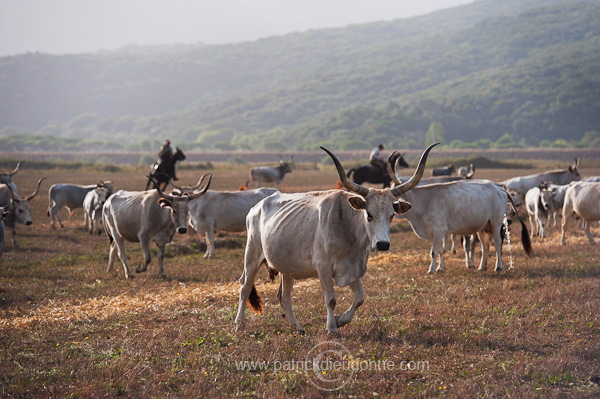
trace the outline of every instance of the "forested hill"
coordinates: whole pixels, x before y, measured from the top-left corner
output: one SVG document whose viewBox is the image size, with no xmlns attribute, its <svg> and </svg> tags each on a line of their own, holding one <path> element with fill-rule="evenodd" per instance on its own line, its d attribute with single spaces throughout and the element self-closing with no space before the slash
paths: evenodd
<svg viewBox="0 0 600 399">
<path fill-rule="evenodd" d="M 299 33 L 231 45 L 197 45 L 124 48 L 116 51 L 62 56 L 34 53 L 0 58 L 0 146 L 4 149 L 81 149 L 87 147 L 139 150 L 153 149 L 166 136 L 179 145 L 197 149 L 286 150 L 313 150 L 321 145 L 340 150 L 367 149 L 382 141 L 392 148 L 420 148 L 431 134 L 450 147 L 508 145 L 600 145 L 600 0 L 577 1 L 559 0 L 485 0 L 415 18 Z"/>
</svg>

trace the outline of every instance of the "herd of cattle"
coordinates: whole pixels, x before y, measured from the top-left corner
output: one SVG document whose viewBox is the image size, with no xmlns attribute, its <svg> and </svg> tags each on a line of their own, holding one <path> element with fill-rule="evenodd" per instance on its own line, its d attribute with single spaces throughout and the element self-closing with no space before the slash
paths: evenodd
<svg viewBox="0 0 600 399">
<path fill-rule="evenodd" d="M 600 177 L 581 179 L 579 159 L 567 169 L 512 178 L 498 183 L 473 178 L 474 166 L 459 169 L 459 176 L 449 176 L 456 172 L 454 166 L 434 170 L 432 179 L 423 179 L 425 164 L 433 145 L 424 151 L 412 178 L 402 178 L 392 163 L 388 163 L 389 175 L 394 185 L 380 189 L 363 186 L 350 180 L 337 157 L 323 147 L 334 163 L 342 189 L 296 193 L 281 193 L 278 187 L 285 174 L 292 172 L 287 163 L 275 168 L 253 168 L 250 178 L 259 183 L 274 181 L 277 188 L 260 188 L 237 191 L 209 191 L 212 175 L 206 174 L 193 186 L 174 186 L 172 192 L 166 193 L 155 183 L 155 189 L 143 191 L 114 191 L 110 181 L 84 186 L 72 184 L 55 184 L 50 187 L 48 213 L 52 227 L 64 227 L 58 212 L 63 208 L 84 208 L 84 223 L 90 234 L 105 232 L 110 242 L 108 272 L 112 272 L 116 256 L 120 258 L 126 278 L 134 277 L 128 265 L 124 242 L 139 242 L 145 259 L 135 272 L 144 272 L 150 262 L 150 243 L 155 242 L 158 247 L 159 276 L 165 277 L 163 261 L 165 248 L 176 233 L 186 233 L 189 225 L 206 238 L 207 248 L 204 257 L 215 257 L 215 231 L 248 232 L 236 323 L 238 329 L 244 328 L 246 302 L 257 312 L 262 312 L 262 302 L 254 284 L 258 270 L 264 263 L 272 278 L 281 273 L 278 297 L 288 322 L 296 329 L 303 331 L 292 310 L 291 293 L 295 279 L 319 278 L 324 294 L 327 311 L 327 332 L 333 332 L 350 321 L 364 299 L 363 277 L 371 251 L 386 251 L 390 249 L 390 226 L 394 217 L 407 220 L 416 235 L 432 243 L 429 273 L 445 270 L 443 256 L 447 239 L 463 237 L 467 267 L 474 268 L 473 249 L 475 241 L 481 242 L 482 255 L 478 270 L 486 270 L 490 242 L 494 245 L 496 256 L 495 271 L 503 270 L 502 248 L 507 220 L 516 217 L 521 223 L 521 241 L 526 254 L 532 253 L 529 233 L 516 208 L 523 203 L 529 217 L 532 234 L 545 238 L 547 224 L 562 216 L 561 244 L 566 245 L 565 227 L 575 218 L 579 219 L 590 242 L 596 244 L 589 227 L 591 223 L 600 219 Z M 18 165 L 13 171 L 0 173 L 0 257 L 4 246 L 5 225 L 12 230 L 12 246 L 17 247 L 16 224 L 32 225 L 29 203 L 38 193 L 42 178 L 31 195 L 21 198 L 12 177 L 20 170 Z M 350 286 L 355 296 L 351 307 L 339 316 L 335 316 L 336 296 L 333 283 L 341 287 Z"/>
</svg>

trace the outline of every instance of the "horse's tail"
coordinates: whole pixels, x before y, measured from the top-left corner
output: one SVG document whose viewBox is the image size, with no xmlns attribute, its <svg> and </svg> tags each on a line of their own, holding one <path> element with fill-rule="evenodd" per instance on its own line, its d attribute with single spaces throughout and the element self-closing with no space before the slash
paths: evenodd
<svg viewBox="0 0 600 399">
<path fill-rule="evenodd" d="M 346 175 L 349 179 L 350 177 L 350 175 L 354 173 L 355 173 L 356 169 L 357 168 L 351 168 L 347 173 Z"/>
<path fill-rule="evenodd" d="M 263 303 L 258 292 L 255 287 L 255 285 L 253 285 L 248 299 L 248 303 L 256 314 L 262 314 L 263 312 Z"/>
</svg>

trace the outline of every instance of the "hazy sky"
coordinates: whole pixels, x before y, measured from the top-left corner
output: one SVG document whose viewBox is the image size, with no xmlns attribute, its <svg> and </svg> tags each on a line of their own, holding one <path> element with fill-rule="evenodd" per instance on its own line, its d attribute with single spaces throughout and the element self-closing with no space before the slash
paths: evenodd
<svg viewBox="0 0 600 399">
<path fill-rule="evenodd" d="M 260 38 L 318 28 L 337 27 L 376 21 L 385 21 L 425 14 L 435 10 L 473 2 L 475 0 L 0 0 L 0 56 L 36 51 L 55 54 L 93 52 L 103 49 L 115 49 L 127 45 L 170 44 L 181 43 L 188 44 L 197 43 L 216 44 L 255 40 Z"/>
</svg>

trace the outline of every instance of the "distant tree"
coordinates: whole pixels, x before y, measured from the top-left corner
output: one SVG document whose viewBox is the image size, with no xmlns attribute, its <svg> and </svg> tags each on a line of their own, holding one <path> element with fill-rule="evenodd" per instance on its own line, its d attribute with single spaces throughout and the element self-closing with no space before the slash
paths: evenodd
<svg viewBox="0 0 600 399">
<path fill-rule="evenodd" d="M 444 142 L 444 128 L 440 122 L 432 122 L 429 127 L 425 135 L 425 145 L 428 146 L 437 142 L 442 143 Z"/>
</svg>

